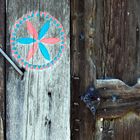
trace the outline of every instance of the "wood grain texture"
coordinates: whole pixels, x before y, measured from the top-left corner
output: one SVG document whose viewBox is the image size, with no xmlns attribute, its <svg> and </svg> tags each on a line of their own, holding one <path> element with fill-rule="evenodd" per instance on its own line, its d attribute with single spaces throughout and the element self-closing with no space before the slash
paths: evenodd
<svg viewBox="0 0 140 140">
<path fill-rule="evenodd" d="M 140 2 L 137 0 L 132 1 L 130 0 L 90 0 L 84 1 L 76 0 L 71 2 L 72 4 L 72 41 L 71 57 L 72 75 L 72 107 L 72 140 L 114 140 L 118 139 L 119 140 L 136 140 L 140 139 L 139 131 L 139 115 L 134 111 L 128 115 L 120 116 L 115 120 L 111 110 L 109 113 L 107 118 L 100 119 L 105 116 L 103 111 L 110 104 L 102 104 L 102 112 L 101 116 L 97 118 L 95 123 L 94 118 L 90 112 L 85 105 L 80 102 L 79 96 L 84 93 L 87 87 L 95 82 L 95 72 L 92 68 L 92 74 L 90 74 L 91 68 L 95 63 L 97 75 L 96 73 L 97 78 L 115 78 L 120 79 L 127 84 L 131 86 L 137 84 L 137 79 L 140 75 L 140 52 L 139 35 L 140 15 L 138 14 L 140 9 Z M 132 103 L 134 107 L 139 105 L 139 94 L 136 95 L 134 90 L 133 95 L 129 94 L 128 97 L 125 94 L 122 90 L 120 94 L 126 99 L 130 97 L 131 99 L 126 101 L 123 105 L 127 108 L 125 109 L 131 111 Z M 111 88 L 110 93 L 106 92 L 104 95 L 109 97 L 108 95 L 112 96 L 111 91 L 115 91 Z M 122 104 L 117 104 L 119 110 Z M 80 121 L 77 124 L 77 117 Z M 131 97 L 133 97 L 133 103 Z M 139 90 L 136 91 L 139 93 Z"/>
<path fill-rule="evenodd" d="M 95 38 L 96 46 L 95 48 L 97 75 L 98 78 L 105 78 L 112 77 L 120 79 L 124 82 L 129 85 L 135 85 L 137 82 L 137 78 L 139 78 L 140 66 L 139 58 L 140 54 L 139 49 L 140 48 L 139 41 L 139 23 L 140 25 L 139 16 L 139 9 L 140 3 L 136 0 L 133 1 L 129 0 L 113 0 L 105 1 L 97 1 L 96 26 L 96 40 Z M 124 88 L 121 91 L 120 97 L 123 99 L 116 105 L 113 110 L 109 112 L 108 106 L 110 106 L 109 102 L 105 104 L 101 104 L 102 108 L 102 111 L 108 112 L 108 119 L 104 119 L 104 121 L 98 120 L 97 118 L 96 126 L 96 130 L 97 130 L 95 139 L 100 140 L 100 139 L 105 140 L 117 140 L 115 139 L 124 140 L 128 139 L 131 140 L 136 140 L 140 139 L 140 136 L 138 130 L 138 126 L 140 122 L 139 119 L 139 114 L 136 115 L 139 103 L 139 89 L 133 92 L 134 88 L 130 88 L 126 87 L 127 91 L 126 93 Z M 112 113 L 118 109 L 119 114 L 123 114 L 117 119 L 113 119 L 117 113 Z M 113 87 L 110 93 L 111 97 L 114 94 Z M 102 126 L 99 125 L 106 121 L 105 126 Z M 107 96 L 109 92 L 108 91 L 103 95 Z M 105 114 L 101 113 L 104 114 L 99 117 L 104 118 Z M 125 95 L 127 92 L 132 94 Z M 126 108 L 122 111 L 120 110 L 124 108 L 122 107 Z M 110 99 L 108 95 L 108 102 Z M 124 114 L 128 112 L 129 115 Z M 129 113 L 131 110 L 133 113 Z M 100 133 L 98 136 L 98 131 Z"/>
<path fill-rule="evenodd" d="M 140 124 L 140 117 L 137 115 L 131 112 L 121 118 L 115 119 L 110 119 L 104 120 L 103 118 L 102 122 L 99 118 L 97 121 L 96 126 L 96 133 L 95 140 L 127 140 L 125 139 L 132 140 L 139 140 L 140 136 L 139 126 Z"/>
<path fill-rule="evenodd" d="M 103 119 L 112 118 L 119 118 L 122 116 L 124 116 L 131 111 L 132 112 L 137 114 L 138 116 L 140 113 L 140 109 L 139 111 L 140 105 L 139 103 L 140 99 L 140 85 L 138 82 L 135 86 L 131 87 L 122 82 L 121 80 L 116 79 L 100 80 L 102 79 L 98 80 L 97 81 L 97 86 L 98 94 L 100 97 L 100 104 L 98 107 L 96 115 L 97 118 L 105 118 Z"/>
<path fill-rule="evenodd" d="M 67 47 L 62 57 L 58 63 L 53 67 L 43 71 L 39 71 L 31 70 L 25 71 L 25 74 L 23 80 L 20 77 L 13 69 L 12 67 L 8 66 L 7 77 L 7 140 L 70 140 L 70 61 L 69 32 L 69 2 L 65 0 L 41 0 L 43 1 L 38 0 L 34 1 L 35 0 L 7 0 L 7 48 L 9 51 L 9 55 L 10 53 L 9 39 L 10 33 L 15 21 L 23 15 L 24 15 L 28 12 L 33 11 L 45 11 L 49 12 L 52 16 L 56 17 L 62 24 L 65 30 L 67 37 Z M 25 31 L 23 31 L 22 34 L 25 35 Z M 39 60 L 43 59 L 40 56 Z M 42 24 L 41 21 L 40 19 L 40 24 Z"/>
<path fill-rule="evenodd" d="M 99 78 L 108 77 L 112 77 L 117 78 L 123 80 L 126 84 L 133 85 L 137 82 L 137 79 L 140 75 L 140 71 L 139 66 L 140 64 L 139 59 L 140 54 L 139 47 L 140 49 L 139 42 L 139 21 L 140 15 L 138 14 L 139 12 L 139 1 L 135 0 L 134 1 L 126 0 L 112 0 L 106 1 L 100 0 L 102 1 L 97 1 L 97 6 L 96 19 L 96 36 L 95 40 L 96 44 L 95 50 L 97 71 L 97 77 Z"/>
<path fill-rule="evenodd" d="M 4 108 L 5 100 L 5 78 L 6 80 L 5 75 L 5 61 L 1 54 L 0 55 L 0 140 L 3 140 L 4 138 L 4 131 L 3 127 L 5 123 L 5 106 Z M 5 21 L 6 23 L 5 18 L 5 1 L 1 0 L 0 1 L 0 17 L 1 15 L 0 22 L 0 43 L 2 46 L 2 48 L 5 52 Z"/>
<path fill-rule="evenodd" d="M 0 140 L 4 140 L 4 133 L 3 122 L 2 118 L 0 118 Z"/>
<path fill-rule="evenodd" d="M 94 46 L 94 42 L 92 36 L 94 36 L 94 20 L 95 6 L 96 6 L 94 1 L 90 0 L 85 1 L 83 0 L 75 0 L 71 1 L 71 17 L 72 21 L 71 34 L 71 64 L 72 86 L 72 90 L 71 109 L 71 139 L 74 140 L 90 140 L 94 138 L 94 123 L 95 123 L 92 115 L 89 110 L 85 107 L 85 105 L 80 99 L 80 95 L 82 95 L 88 86 L 94 83 L 96 74 L 95 73 L 96 71 L 94 65 L 94 59 L 92 59 L 92 47 Z"/>
</svg>

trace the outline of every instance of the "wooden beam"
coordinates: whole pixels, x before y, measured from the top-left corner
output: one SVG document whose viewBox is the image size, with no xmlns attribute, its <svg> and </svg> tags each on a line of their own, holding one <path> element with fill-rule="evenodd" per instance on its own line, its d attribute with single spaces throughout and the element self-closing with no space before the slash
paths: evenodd
<svg viewBox="0 0 140 140">
<path fill-rule="evenodd" d="M 110 118 L 115 118 L 120 117 L 126 114 L 131 111 L 132 112 L 139 114 L 140 109 L 139 111 L 140 106 L 139 102 L 140 98 L 140 84 L 138 83 L 135 85 L 131 87 L 127 85 L 123 82 L 121 80 L 115 79 L 111 79 L 107 80 L 97 80 L 97 87 L 98 95 L 100 95 L 100 104 L 97 110 L 97 117 Z"/>
</svg>

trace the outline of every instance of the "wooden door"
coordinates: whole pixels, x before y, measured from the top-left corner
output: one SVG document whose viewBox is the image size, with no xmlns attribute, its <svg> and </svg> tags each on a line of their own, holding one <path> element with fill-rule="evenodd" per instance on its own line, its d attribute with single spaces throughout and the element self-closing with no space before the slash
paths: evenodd
<svg viewBox="0 0 140 140">
<path fill-rule="evenodd" d="M 136 84 L 140 74 L 140 66 L 139 28 L 140 24 L 139 17 L 140 2 L 137 0 L 82 0 L 41 0 L 34 1 L 32 0 L 11 0 L 1 1 L 0 10 L 1 17 L 0 22 L 0 43 L 2 47 L 19 67 L 21 67 L 21 61 L 17 61 L 20 57 L 14 50 L 14 46 L 11 52 L 10 46 L 15 44 L 11 41 L 16 40 L 18 43 L 17 47 L 19 47 L 18 51 L 25 59 L 30 47 L 34 47 L 35 43 L 29 44 L 33 41 L 39 43 L 35 29 L 38 30 L 44 25 L 44 14 L 50 14 L 55 24 L 59 21 L 62 25 L 60 31 L 64 28 L 65 32 L 61 33 L 67 35 L 66 44 L 66 48 L 58 63 L 50 68 L 39 71 L 40 67 L 34 66 L 38 62 L 45 62 L 38 50 L 36 58 L 31 59 L 30 64 L 23 63 L 26 69 L 23 77 L 17 74 L 9 63 L 6 63 L 1 55 L 0 64 L 0 71 L 1 75 L 0 88 L 0 140 L 6 139 L 11 140 L 72 140 L 139 140 L 140 136 L 139 126 L 140 122 L 139 115 L 139 83 L 134 87 L 129 87 L 124 84 L 132 86 Z M 96 87 L 101 88 L 96 78 L 109 79 L 116 78 L 121 80 L 125 83 L 120 82 L 121 89 L 118 94 L 118 86 L 111 87 L 108 91 L 99 89 L 99 92 L 103 92 L 101 99 L 106 96 L 106 100 L 101 102 L 95 117 L 81 100 L 80 96 L 84 94 L 89 85 L 97 84 Z M 115 106 L 110 97 L 116 93 L 120 96 L 115 100 Z M 18 40 L 22 37 L 32 37 L 37 40 Z M 57 34 L 53 28 L 49 33 L 49 38 Z M 71 38 L 71 72 L 70 69 L 70 36 Z M 71 133 L 70 130 L 70 106 L 71 108 Z M 56 49 L 50 49 L 53 55 L 56 53 Z M 71 76 L 71 97 L 70 94 L 70 74 Z M 42 41 L 52 44 L 52 40 Z M 70 20 L 70 4 L 71 6 L 71 23 Z M 30 21 L 31 16 L 37 16 L 38 18 L 32 18 Z M 32 25 L 36 27 L 30 31 Z M 59 40 L 55 38 L 53 41 L 57 42 Z M 21 21 L 26 20 L 26 25 Z M 26 58 L 32 57 L 33 53 Z M 71 35 L 70 32 L 70 22 L 71 24 Z M 27 33 L 27 26 L 30 27 Z M 70 97 L 71 99 L 71 107 L 70 104 Z M 40 13 L 42 12 L 49 12 L 47 13 Z M 12 53 L 15 53 L 13 57 Z M 29 68 L 31 66 L 33 70 Z M 3 129 L 5 127 L 5 133 Z"/>
<path fill-rule="evenodd" d="M 71 51 L 71 57 L 72 91 L 71 114 L 71 132 L 72 140 L 140 140 L 140 133 L 139 104 L 140 99 L 139 96 L 139 84 L 133 87 L 130 87 L 136 84 L 138 79 L 140 75 L 140 38 L 139 34 L 140 20 L 140 2 L 137 0 L 86 0 L 88 1 L 82 0 L 79 1 L 75 0 L 71 2 L 71 17 L 72 21 L 71 30 L 71 40 L 72 44 Z M 96 119 L 91 112 L 86 106 L 80 99 L 80 96 L 85 93 L 88 86 L 96 83 L 95 77 L 98 79 L 119 79 L 123 81 L 115 84 L 114 87 L 109 87 L 113 80 L 104 87 L 104 93 L 102 94 L 100 106 L 97 110 L 96 115 Z M 117 99 L 113 103 L 112 97 L 117 94 Z M 98 81 L 96 87 L 98 88 L 100 87 Z M 126 86 L 126 84 L 130 86 Z M 99 92 L 101 91 L 99 88 Z"/>
</svg>

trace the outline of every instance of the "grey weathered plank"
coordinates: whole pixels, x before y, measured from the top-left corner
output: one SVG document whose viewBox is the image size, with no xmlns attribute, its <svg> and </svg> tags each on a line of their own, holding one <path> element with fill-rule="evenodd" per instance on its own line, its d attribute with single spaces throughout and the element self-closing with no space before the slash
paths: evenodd
<svg viewBox="0 0 140 140">
<path fill-rule="evenodd" d="M 4 99 L 5 95 L 4 97 L 5 89 L 5 63 L 4 59 L 0 53 L 0 140 L 3 140 L 4 138 L 4 131 L 3 126 L 5 123 L 5 110 L 4 105 L 5 97 Z M 0 43 L 2 47 L 2 48 L 5 52 L 5 1 L 1 0 L 0 1 L 0 17 L 1 15 L 0 22 Z"/>
<path fill-rule="evenodd" d="M 70 61 L 70 57 L 69 50 L 70 52 L 69 41 L 69 2 L 66 0 L 41 0 L 43 1 L 37 0 L 38 1 L 30 0 L 31 1 L 25 0 L 7 0 L 7 21 L 8 19 L 7 26 L 7 50 L 9 47 L 9 38 L 11 30 L 15 21 L 23 15 L 30 11 L 45 11 L 49 12 L 52 16 L 56 17 L 62 24 L 64 28 L 67 35 L 67 47 L 63 55 L 60 60 L 56 65 L 51 68 L 41 71 L 29 70 L 25 71 L 25 74 L 23 80 L 21 80 L 20 76 L 14 71 L 12 67 L 9 66 L 7 73 L 7 140 L 70 140 Z M 43 59 L 40 56 L 39 60 Z M 11 54 L 10 49 L 9 50 L 9 54 Z M 24 31 L 21 33 L 24 35 Z"/>
<path fill-rule="evenodd" d="M 3 121 L 1 117 L 0 118 L 0 140 L 4 140 L 4 134 Z"/>
</svg>

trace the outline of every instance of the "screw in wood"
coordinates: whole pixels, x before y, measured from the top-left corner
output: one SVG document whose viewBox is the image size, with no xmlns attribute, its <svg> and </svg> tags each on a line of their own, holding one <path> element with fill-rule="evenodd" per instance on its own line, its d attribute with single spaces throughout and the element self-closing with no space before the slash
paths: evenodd
<svg viewBox="0 0 140 140">
<path fill-rule="evenodd" d="M 117 98 L 117 96 L 116 95 L 112 95 L 112 101 L 115 102 L 116 102 Z"/>
<path fill-rule="evenodd" d="M 73 129 L 77 132 L 80 130 L 78 129 Z"/>
<path fill-rule="evenodd" d="M 101 133 L 103 130 L 102 126 L 100 129 Z"/>
<path fill-rule="evenodd" d="M 80 120 L 79 119 L 75 119 L 75 122 L 80 122 Z"/>
<path fill-rule="evenodd" d="M 100 118 L 100 121 L 103 121 L 103 118 Z"/>
<path fill-rule="evenodd" d="M 130 14 L 130 12 L 127 12 L 128 17 Z"/>
<path fill-rule="evenodd" d="M 79 39 L 82 40 L 85 38 L 84 33 L 82 31 L 79 36 Z"/>
<path fill-rule="evenodd" d="M 77 76 L 72 76 L 73 79 L 77 80 L 81 79 Z"/>
<path fill-rule="evenodd" d="M 79 103 L 75 102 L 74 103 L 75 106 L 79 106 Z"/>
</svg>

